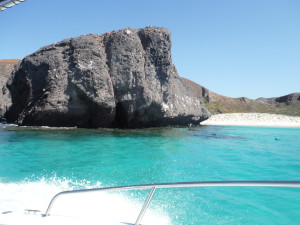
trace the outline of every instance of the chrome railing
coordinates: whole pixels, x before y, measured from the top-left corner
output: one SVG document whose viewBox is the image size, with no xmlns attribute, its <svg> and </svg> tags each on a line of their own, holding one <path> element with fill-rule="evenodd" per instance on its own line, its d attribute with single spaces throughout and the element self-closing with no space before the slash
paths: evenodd
<svg viewBox="0 0 300 225">
<path fill-rule="evenodd" d="M 108 191 L 132 190 L 151 189 L 151 190 L 145 202 L 135 223 L 135 225 L 139 225 L 151 201 L 156 189 L 163 188 L 172 188 L 195 187 L 212 187 L 216 186 L 221 187 L 269 187 L 300 187 L 300 181 L 209 181 L 207 182 L 190 182 L 168 183 L 164 183 L 150 184 L 140 185 L 126 186 L 110 187 L 98 188 L 77 190 L 65 191 L 59 193 L 54 196 L 50 202 L 48 207 L 44 215 L 45 216 L 50 216 L 50 212 L 53 205 L 56 199 L 60 196 L 70 194 L 89 192 Z"/>
</svg>

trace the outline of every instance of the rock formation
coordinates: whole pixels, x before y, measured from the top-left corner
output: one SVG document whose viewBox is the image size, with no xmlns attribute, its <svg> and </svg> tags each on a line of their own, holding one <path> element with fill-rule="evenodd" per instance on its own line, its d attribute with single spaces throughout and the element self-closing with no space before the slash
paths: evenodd
<svg viewBox="0 0 300 225">
<path fill-rule="evenodd" d="M 11 105 L 11 100 L 9 90 L 8 90 L 6 85 L 11 76 L 15 66 L 15 64 L 19 62 L 19 60 L 15 59 L 13 60 L 0 60 L 0 118 L 2 118 L 7 110 Z"/>
<path fill-rule="evenodd" d="M 294 93 L 279 97 L 267 98 L 259 98 L 255 100 L 266 104 L 278 104 L 283 103 L 287 105 L 298 104 L 300 104 L 300 93 Z"/>
<path fill-rule="evenodd" d="M 128 29 L 107 33 L 103 35 L 87 35 L 65 40 L 43 48 L 23 59 L 8 85 L 11 95 L 12 105 L 6 114 L 7 121 L 23 125 L 73 126 L 84 127 L 115 127 L 128 128 L 157 126 L 198 124 L 209 117 L 209 113 L 198 98 L 194 96 L 189 88 L 178 75 L 171 59 L 171 44 L 169 30 L 162 28 L 149 27 L 142 29 Z"/>
</svg>

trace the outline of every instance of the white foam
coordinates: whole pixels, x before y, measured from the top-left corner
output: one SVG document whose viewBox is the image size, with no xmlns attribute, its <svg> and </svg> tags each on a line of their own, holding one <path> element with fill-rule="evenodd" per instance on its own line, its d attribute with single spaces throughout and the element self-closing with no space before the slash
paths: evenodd
<svg viewBox="0 0 300 225">
<path fill-rule="evenodd" d="M 51 218 L 47 221 L 53 221 L 53 224 L 60 224 L 57 216 L 65 216 L 62 218 L 76 218 L 77 222 L 89 221 L 85 224 L 93 224 L 92 222 L 100 224 L 109 224 L 103 221 L 117 221 L 129 223 L 134 223 L 140 211 L 144 198 L 142 201 L 138 201 L 130 197 L 130 196 L 127 190 L 124 194 L 118 193 L 97 192 L 91 193 L 77 194 L 62 196 L 56 200 L 51 211 Z M 11 211 L 24 215 L 24 209 L 30 209 L 41 210 L 41 214 L 45 212 L 52 197 L 59 192 L 72 189 L 72 187 L 90 188 L 99 187 L 101 183 L 91 186 L 88 181 L 75 182 L 65 179 L 53 178 L 49 180 L 44 179 L 34 182 L 25 181 L 18 183 L 0 183 L 0 219 L 2 212 Z M 147 210 L 142 224 L 171 224 L 170 220 L 167 215 L 160 210 Z M 70 220 L 70 224 L 74 224 L 74 220 Z M 63 224 L 68 224 L 65 220 Z M 23 221 L 22 224 L 24 224 L 24 220 L 20 217 Z"/>
</svg>

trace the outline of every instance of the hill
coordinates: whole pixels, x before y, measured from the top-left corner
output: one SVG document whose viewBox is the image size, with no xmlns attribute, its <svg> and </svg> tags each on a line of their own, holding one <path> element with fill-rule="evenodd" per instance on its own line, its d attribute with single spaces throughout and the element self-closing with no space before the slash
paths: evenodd
<svg viewBox="0 0 300 225">
<path fill-rule="evenodd" d="M 300 93 L 294 93 L 287 95 L 279 97 L 269 98 L 260 98 L 255 100 L 244 97 L 236 98 L 227 97 L 213 92 L 206 88 L 192 81 L 185 78 L 181 79 L 190 87 L 195 96 L 200 99 L 204 103 L 206 107 L 212 114 L 231 113 L 266 113 L 281 114 L 295 116 L 300 116 Z"/>
</svg>

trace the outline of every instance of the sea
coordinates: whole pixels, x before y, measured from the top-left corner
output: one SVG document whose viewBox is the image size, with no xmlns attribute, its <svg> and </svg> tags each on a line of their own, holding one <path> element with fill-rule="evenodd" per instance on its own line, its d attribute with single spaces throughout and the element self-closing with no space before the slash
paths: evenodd
<svg viewBox="0 0 300 225">
<path fill-rule="evenodd" d="M 7 211 L 21 211 L 25 209 L 38 209 L 44 212 L 53 196 L 59 192 L 67 190 L 144 184 L 176 182 L 211 181 L 272 180 L 280 181 L 287 180 L 300 180 L 300 128 L 245 127 L 225 126 L 174 127 L 124 130 L 120 129 L 102 129 L 96 130 L 72 128 L 20 127 L 8 125 L 1 125 L 0 130 L 0 213 Z M 195 187 L 189 188 L 157 189 L 141 224 L 180 224 L 184 225 L 197 224 L 231 224 L 249 224 L 295 225 L 300 224 L 300 188 L 266 187 Z M 69 195 L 56 201 L 52 209 L 52 214 L 98 218 L 101 225 L 101 218 L 119 218 L 126 224 L 134 223 L 150 190 L 99 192 Z"/>
</svg>

